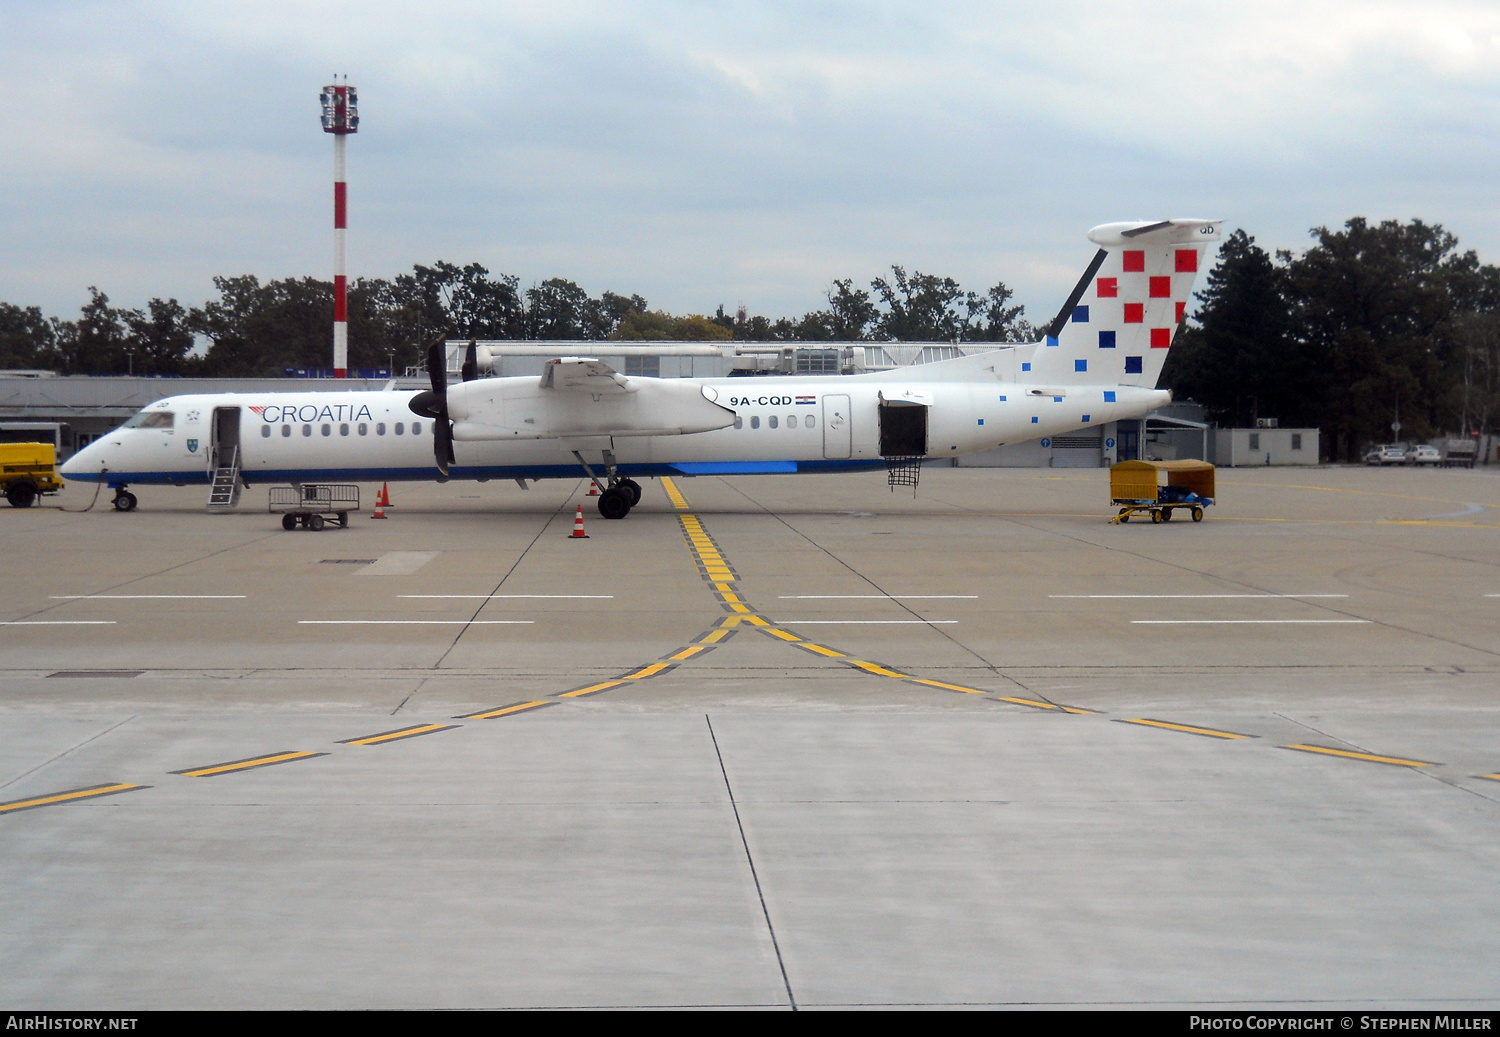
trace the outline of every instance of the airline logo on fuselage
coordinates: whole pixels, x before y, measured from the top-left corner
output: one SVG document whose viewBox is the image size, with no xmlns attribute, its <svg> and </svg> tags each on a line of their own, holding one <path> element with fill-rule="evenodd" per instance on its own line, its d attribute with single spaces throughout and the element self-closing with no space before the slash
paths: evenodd
<svg viewBox="0 0 1500 1037">
<path fill-rule="evenodd" d="M 368 405 L 340 404 L 319 405 L 313 404 L 283 405 L 253 406 L 247 408 L 257 414 L 267 423 L 288 422 L 300 422 L 309 423 L 321 421 L 334 422 L 373 420 Z"/>
</svg>

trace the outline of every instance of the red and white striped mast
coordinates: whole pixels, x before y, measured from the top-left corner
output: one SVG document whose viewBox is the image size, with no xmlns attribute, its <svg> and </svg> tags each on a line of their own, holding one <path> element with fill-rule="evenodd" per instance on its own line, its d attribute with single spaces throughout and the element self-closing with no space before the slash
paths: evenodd
<svg viewBox="0 0 1500 1037">
<path fill-rule="evenodd" d="M 358 131 L 357 89 L 348 85 L 346 76 L 343 85 L 336 83 L 324 87 L 320 95 L 323 130 L 334 135 L 334 225 L 335 247 L 333 351 L 334 378 L 347 378 L 347 297 L 346 252 L 347 208 L 346 173 L 346 136 Z"/>
</svg>

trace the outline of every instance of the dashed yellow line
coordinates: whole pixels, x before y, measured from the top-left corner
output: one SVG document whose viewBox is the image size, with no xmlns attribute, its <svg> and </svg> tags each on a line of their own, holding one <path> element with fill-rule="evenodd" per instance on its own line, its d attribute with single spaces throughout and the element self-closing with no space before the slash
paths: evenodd
<svg viewBox="0 0 1500 1037">
<path fill-rule="evenodd" d="M 151 786 L 123 783 L 109 783 L 18 800 L 0 803 L 0 814 L 14 812 L 109 795 L 147 788 Z"/>
<path fill-rule="evenodd" d="M 1246 739 L 1254 736 L 1163 721 L 1143 718 L 1132 718 L 1119 721 L 1124 723 L 1154 727 L 1197 735 L 1222 739 Z"/>
<path fill-rule="evenodd" d="M 788 642 L 796 643 L 801 641 L 802 639 L 796 635 L 784 630 L 773 628 L 766 629 L 765 633 Z"/>
<path fill-rule="evenodd" d="M 909 679 L 909 675 L 902 674 L 874 663 L 860 660 L 849 660 L 849 665 L 876 675 L 902 680 Z"/>
<path fill-rule="evenodd" d="M 1411 767 L 1421 767 L 1432 766 L 1430 762 L 1370 754 L 1306 744 L 1291 744 L 1280 747 L 1287 749 L 1311 753 L 1354 759 L 1391 765 Z"/>
<path fill-rule="evenodd" d="M 796 646 L 830 658 L 845 658 L 844 654 L 822 645 L 816 644 L 811 642 L 803 641 Z"/>
<path fill-rule="evenodd" d="M 968 694 L 986 694 L 982 690 L 963 686 L 956 685 L 934 680 L 926 679 L 913 678 L 914 683 L 925 685 Z"/>
<path fill-rule="evenodd" d="M 309 751 L 290 751 L 202 767 L 170 772 L 179 775 L 191 777 L 206 777 L 270 766 L 327 755 L 326 753 Z"/>
<path fill-rule="evenodd" d="M 1477 777 L 1490 780 L 1500 781 L 1500 773 L 1495 773 L 1493 774 L 1487 774 L 1477 775 Z"/>
<path fill-rule="evenodd" d="M 729 636 L 734 632 L 732 628 L 727 625 L 715 629 L 700 639 L 700 644 L 715 644 L 720 641 Z"/>
<path fill-rule="evenodd" d="M 615 679 L 564 693 L 559 697 L 564 698 L 572 698 L 583 697 L 623 685 L 624 679 Z"/>
<path fill-rule="evenodd" d="M 1033 708 L 1044 709 L 1050 710 L 1059 708 L 1056 704 L 1016 697 L 1004 696 L 995 696 L 998 700 L 1026 706 Z M 1063 707 L 1065 712 L 1080 712 L 1075 710 Z"/>
<path fill-rule="evenodd" d="M 700 652 L 708 649 L 704 644 L 698 643 L 687 647 L 668 657 L 672 661 L 682 661 Z"/>
<path fill-rule="evenodd" d="M 671 662 L 660 661 L 648 665 L 640 670 L 627 675 L 622 679 L 635 680 L 646 679 L 659 673 L 667 669 L 671 668 Z"/>
<path fill-rule="evenodd" d="M 688 510 L 690 506 L 686 498 L 678 489 L 670 477 L 662 477 L 660 481 L 669 499 L 675 508 L 679 510 Z"/>
<path fill-rule="evenodd" d="M 345 744 L 366 746 L 382 744 L 393 741 L 435 733 L 441 731 L 457 729 L 457 725 L 429 724 L 415 726 L 347 740 L 342 740 L 340 744 Z"/>
<path fill-rule="evenodd" d="M 550 701 L 542 700 L 534 700 L 528 702 L 518 703 L 474 713 L 454 718 L 457 719 L 492 719 L 556 704 Z"/>
</svg>

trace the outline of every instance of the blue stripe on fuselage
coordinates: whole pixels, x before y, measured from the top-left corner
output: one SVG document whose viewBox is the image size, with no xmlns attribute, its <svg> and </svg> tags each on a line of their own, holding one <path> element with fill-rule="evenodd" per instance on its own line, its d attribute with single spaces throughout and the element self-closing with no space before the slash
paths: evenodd
<svg viewBox="0 0 1500 1037">
<path fill-rule="evenodd" d="M 865 471 L 885 467 L 884 459 L 846 459 L 836 460 L 650 463 L 622 464 L 616 469 L 621 476 L 643 477 Z M 431 466 L 422 467 L 298 469 L 241 471 L 241 479 L 248 485 L 273 483 L 368 482 L 397 481 L 436 482 L 447 481 Z M 583 473 L 577 464 L 529 466 L 452 466 L 449 480 L 525 479 L 532 480 L 577 478 Z M 196 470 L 175 472 L 115 472 L 67 474 L 64 478 L 69 482 L 148 485 L 187 485 L 212 483 L 212 473 Z"/>
</svg>

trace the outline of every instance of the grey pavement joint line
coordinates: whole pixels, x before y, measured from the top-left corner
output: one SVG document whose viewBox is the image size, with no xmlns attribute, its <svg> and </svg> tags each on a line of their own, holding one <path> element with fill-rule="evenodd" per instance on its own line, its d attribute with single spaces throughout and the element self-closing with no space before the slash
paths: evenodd
<svg viewBox="0 0 1500 1037">
<path fill-rule="evenodd" d="M 768 909 L 763 890 L 749 845 L 719 744 L 708 714 L 704 714 L 705 720 L 725 784 L 738 831 L 776 957 L 791 1010 L 798 1011 L 798 1005 L 790 984 L 784 960 Z"/>
<path fill-rule="evenodd" d="M 490 592 L 490 596 L 497 594 L 506 581 L 535 546 L 557 518 L 565 511 L 568 501 L 564 500 L 543 523 L 532 540 L 518 555 Z M 440 668 L 447 656 L 451 654 L 470 627 L 467 622 L 456 634 L 449 646 L 433 664 L 431 669 L 436 670 Z M 469 624 L 476 619 L 489 602 L 488 598 L 479 603 L 470 618 Z"/>
</svg>

